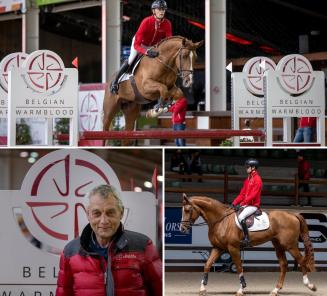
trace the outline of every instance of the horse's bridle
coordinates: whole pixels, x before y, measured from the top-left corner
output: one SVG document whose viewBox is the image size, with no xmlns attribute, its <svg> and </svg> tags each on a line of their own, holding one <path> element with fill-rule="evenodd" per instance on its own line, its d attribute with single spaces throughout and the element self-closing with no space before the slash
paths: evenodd
<svg viewBox="0 0 327 296">
<path fill-rule="evenodd" d="M 182 46 L 182 48 L 181 46 L 173 57 L 174 59 L 178 56 L 177 55 L 179 56 L 180 66 L 180 70 L 177 66 L 177 72 L 175 69 L 158 57 L 155 58 L 166 67 L 175 73 L 177 77 L 185 78 L 190 75 L 192 75 L 194 71 L 193 70 L 183 69 L 182 68 L 182 61 L 181 50 L 183 49 L 187 49 L 191 51 L 193 51 L 192 50 L 186 47 Z M 184 75 L 185 72 L 189 74 Z"/>
<path fill-rule="evenodd" d="M 192 220 L 193 209 L 194 210 L 200 215 L 202 214 L 195 208 L 191 205 L 189 220 L 182 220 L 181 223 L 186 223 L 186 225 L 187 231 L 190 227 L 195 226 L 200 226 L 207 225 L 207 222 L 203 222 L 195 224 L 194 223 Z M 234 213 L 235 211 L 234 209 L 229 207 L 229 208 L 225 209 L 227 210 L 225 211 L 232 210 L 231 212 L 227 213 L 221 217 L 221 218 L 214 222 L 214 225 L 220 222 L 226 218 L 227 217 Z"/>
</svg>

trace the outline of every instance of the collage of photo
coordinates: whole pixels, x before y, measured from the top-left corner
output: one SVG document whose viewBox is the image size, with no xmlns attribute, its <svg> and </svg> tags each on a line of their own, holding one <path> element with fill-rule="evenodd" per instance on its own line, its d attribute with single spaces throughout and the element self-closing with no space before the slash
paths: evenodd
<svg viewBox="0 0 327 296">
<path fill-rule="evenodd" d="M 327 150 L 326 146 L 327 30 L 327 11 L 323 0 L 71 0 L 0 0 L 0 296 L 232 296 L 327 296 Z"/>
</svg>

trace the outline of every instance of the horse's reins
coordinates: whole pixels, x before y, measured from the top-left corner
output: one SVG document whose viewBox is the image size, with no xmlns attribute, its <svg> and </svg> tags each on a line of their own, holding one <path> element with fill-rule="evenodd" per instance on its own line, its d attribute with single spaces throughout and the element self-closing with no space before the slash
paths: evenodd
<svg viewBox="0 0 327 296">
<path fill-rule="evenodd" d="M 192 213 L 194 209 L 200 216 L 201 214 L 197 209 L 192 206 L 191 205 L 190 216 L 190 217 L 188 221 L 184 220 L 181 221 L 181 223 L 187 223 L 188 227 L 199 226 L 207 225 L 209 223 L 205 222 L 197 223 L 196 224 L 191 221 L 192 217 Z M 227 208 L 226 211 L 228 210 L 232 210 L 232 212 L 228 213 L 227 213 L 220 218 L 221 219 L 217 219 L 217 221 L 215 221 L 213 225 L 215 225 L 223 220 L 227 217 L 236 212 L 231 208 Z"/>
<path fill-rule="evenodd" d="M 180 70 L 177 66 L 177 72 L 175 69 L 158 57 L 156 57 L 156 61 L 157 60 L 161 63 L 166 67 L 175 73 L 177 77 L 180 77 L 184 78 L 192 74 L 195 71 L 191 70 L 182 69 L 182 63 L 181 50 L 184 49 L 189 49 L 186 47 L 182 46 L 182 48 L 181 46 L 173 57 L 175 59 L 179 54 L 180 66 L 181 69 Z M 184 72 L 188 72 L 188 74 L 187 75 L 183 75 Z"/>
</svg>

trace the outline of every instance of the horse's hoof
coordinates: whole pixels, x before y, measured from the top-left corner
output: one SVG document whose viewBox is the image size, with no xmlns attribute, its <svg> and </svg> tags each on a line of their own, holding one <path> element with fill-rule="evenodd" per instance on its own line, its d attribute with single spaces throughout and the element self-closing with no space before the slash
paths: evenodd
<svg viewBox="0 0 327 296">
<path fill-rule="evenodd" d="M 310 290 L 316 292 L 317 291 L 317 287 L 313 284 L 309 284 L 308 287 Z"/>
<path fill-rule="evenodd" d="M 235 295 L 236 296 L 244 296 L 244 293 L 237 292 Z"/>
<path fill-rule="evenodd" d="M 274 292 L 272 292 L 271 291 L 270 296 L 278 296 L 278 293 Z"/>
<path fill-rule="evenodd" d="M 199 291 L 199 296 L 206 296 L 207 294 L 206 289 L 202 290 Z"/>
</svg>

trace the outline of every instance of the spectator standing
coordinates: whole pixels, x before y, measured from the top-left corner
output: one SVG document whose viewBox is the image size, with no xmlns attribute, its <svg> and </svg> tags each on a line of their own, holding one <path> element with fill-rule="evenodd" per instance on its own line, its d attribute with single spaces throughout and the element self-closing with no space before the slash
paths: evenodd
<svg viewBox="0 0 327 296">
<path fill-rule="evenodd" d="M 310 173 L 310 165 L 308 161 L 304 158 L 304 154 L 301 152 L 299 153 L 298 154 L 298 171 L 299 183 L 298 187 L 299 189 L 303 188 L 303 192 L 310 192 L 310 188 L 308 183 L 301 183 L 301 181 L 309 181 L 311 176 Z M 311 198 L 312 197 L 308 196 L 308 206 L 311 206 Z"/>
<path fill-rule="evenodd" d="M 181 96 L 177 99 L 169 109 L 169 112 L 172 112 L 172 119 L 173 129 L 174 131 L 178 131 L 185 130 L 186 126 L 186 121 L 185 121 L 187 106 L 187 101 L 181 91 Z M 180 138 L 176 138 L 178 139 L 175 139 L 176 146 L 184 146 L 187 144 L 186 143 L 185 139 Z"/>
<path fill-rule="evenodd" d="M 302 142 L 309 143 L 313 141 L 313 137 L 315 133 L 316 125 L 316 118 L 314 117 L 300 117 L 298 121 L 298 128 L 293 142 L 296 143 L 300 143 Z"/>
</svg>

